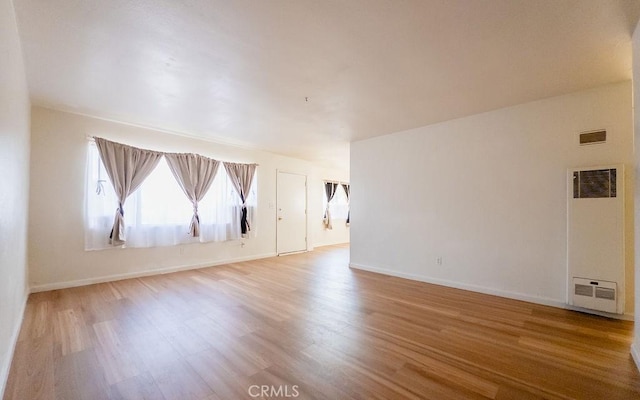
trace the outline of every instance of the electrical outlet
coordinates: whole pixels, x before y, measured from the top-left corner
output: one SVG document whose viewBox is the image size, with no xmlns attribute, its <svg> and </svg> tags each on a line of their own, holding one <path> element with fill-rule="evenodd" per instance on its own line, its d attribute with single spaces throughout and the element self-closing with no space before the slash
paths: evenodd
<svg viewBox="0 0 640 400">
<path fill-rule="evenodd" d="M 184 247 L 181 246 L 179 250 L 179 252 L 181 256 L 184 255 Z"/>
<path fill-rule="evenodd" d="M 436 264 L 438 265 L 442 265 L 443 263 L 442 257 L 437 257 L 436 260 Z"/>
</svg>

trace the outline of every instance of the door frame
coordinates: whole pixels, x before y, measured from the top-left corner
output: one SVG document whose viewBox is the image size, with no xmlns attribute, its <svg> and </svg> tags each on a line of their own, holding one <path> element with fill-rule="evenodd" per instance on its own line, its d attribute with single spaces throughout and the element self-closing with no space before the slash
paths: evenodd
<svg viewBox="0 0 640 400">
<path fill-rule="evenodd" d="M 309 201 L 308 196 L 308 176 L 309 175 L 295 172 L 291 172 L 287 170 L 276 169 L 276 212 L 274 217 L 276 226 L 276 252 L 277 256 L 294 254 L 301 253 L 309 251 L 309 233 L 308 229 L 309 223 L 308 219 L 309 219 L 308 205 Z M 278 205 L 279 197 L 278 193 L 280 173 L 284 173 L 294 175 L 303 176 L 305 179 L 305 186 L 304 190 L 305 200 L 305 248 L 304 250 L 289 252 L 280 252 L 278 248 L 279 228 L 278 217 L 279 209 Z"/>
</svg>

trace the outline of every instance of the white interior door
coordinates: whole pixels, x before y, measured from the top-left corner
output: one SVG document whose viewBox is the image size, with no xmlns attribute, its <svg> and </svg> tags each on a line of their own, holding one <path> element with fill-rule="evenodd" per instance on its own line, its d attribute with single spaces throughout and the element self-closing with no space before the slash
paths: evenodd
<svg viewBox="0 0 640 400">
<path fill-rule="evenodd" d="M 307 228 L 306 207 L 307 203 L 306 190 L 307 176 L 283 172 L 278 172 L 277 181 L 277 254 L 283 254 L 295 252 L 306 251 L 307 247 Z"/>
</svg>

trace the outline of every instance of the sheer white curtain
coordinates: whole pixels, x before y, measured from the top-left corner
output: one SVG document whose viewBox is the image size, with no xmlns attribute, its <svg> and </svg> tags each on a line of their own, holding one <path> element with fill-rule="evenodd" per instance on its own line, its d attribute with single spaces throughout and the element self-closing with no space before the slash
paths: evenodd
<svg viewBox="0 0 640 400">
<path fill-rule="evenodd" d="M 125 207 L 126 247 L 145 247 L 166 246 L 192 243 L 241 239 L 240 224 L 240 211 L 242 204 L 224 168 L 219 168 L 211 186 L 204 197 L 199 203 L 198 212 L 200 220 L 200 237 L 193 237 L 189 235 L 191 219 L 193 215 L 193 206 L 179 186 L 166 163 L 161 161 L 138 189 L 128 197 Z M 87 160 L 87 166 L 85 200 L 85 250 L 93 250 L 111 248 L 109 244 L 109 235 L 113 222 L 113 215 L 117 202 L 117 198 L 109 181 L 94 143 L 90 143 Z M 247 199 L 248 217 L 252 227 L 249 237 L 256 236 L 257 209 L 257 194 L 255 181 Z"/>
<path fill-rule="evenodd" d="M 254 175 L 254 183 L 245 203 L 247 208 L 247 219 L 253 229 L 246 234 L 242 235 L 241 228 L 242 202 L 235 190 L 232 182 L 225 169 L 226 168 L 218 168 L 218 174 L 207 194 L 201 202 L 199 212 L 201 219 L 201 235 L 202 241 L 218 241 L 256 237 L 257 233 L 257 180 Z M 209 223 L 209 221 L 217 221 L 217 223 Z"/>
<path fill-rule="evenodd" d="M 198 204 L 206 194 L 210 187 L 214 179 L 219 166 L 219 161 L 195 154 L 187 154 L 169 153 L 164 155 L 166 161 L 177 182 L 187 197 L 192 202 L 193 208 L 193 214 L 189 230 L 191 237 L 199 237 L 200 233 L 200 219 L 198 213 Z"/>
<path fill-rule="evenodd" d="M 329 211 L 330 215 L 332 221 L 343 220 L 348 220 L 349 214 L 349 201 L 343 185 L 339 185 L 336 189 L 331 201 L 328 206 Z M 323 207 L 326 211 L 327 207 L 327 199 L 326 194 L 323 197 Z"/>
<path fill-rule="evenodd" d="M 332 201 L 334 197 L 339 186 L 338 182 L 325 182 L 324 184 L 326 200 L 325 206 L 325 210 L 323 220 L 325 228 L 331 230 L 332 228 L 332 212 L 331 207 Z"/>
<path fill-rule="evenodd" d="M 133 147 L 96 137 L 95 142 L 100 157 L 118 200 L 118 207 L 115 213 L 114 223 L 110 234 L 111 244 L 116 245 L 123 245 L 126 241 L 124 213 L 124 205 L 129 195 L 135 191 L 155 168 L 163 155 L 159 152 Z"/>
<path fill-rule="evenodd" d="M 346 183 L 341 184 L 341 185 L 344 191 L 346 199 L 347 206 L 347 210 L 346 225 L 349 226 L 350 222 L 350 205 L 349 207 L 350 201 L 350 184 Z"/>
<path fill-rule="evenodd" d="M 247 199 L 252 187 L 257 166 L 257 164 L 244 164 L 225 162 L 223 164 L 226 171 L 235 190 L 242 202 L 240 222 L 241 230 L 242 235 L 246 236 L 251 230 L 251 222 L 248 217 L 248 208 Z"/>
</svg>

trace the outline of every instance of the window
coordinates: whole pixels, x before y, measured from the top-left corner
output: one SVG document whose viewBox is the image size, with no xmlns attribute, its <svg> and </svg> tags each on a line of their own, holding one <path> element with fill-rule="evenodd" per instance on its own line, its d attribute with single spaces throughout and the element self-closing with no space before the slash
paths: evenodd
<svg viewBox="0 0 640 400">
<path fill-rule="evenodd" d="M 346 220 L 349 210 L 349 203 L 344 189 L 340 183 L 337 188 L 334 196 L 329 206 L 329 210 L 331 215 L 332 220 Z M 327 209 L 326 208 L 327 202 L 327 198 L 325 193 L 323 193 L 323 210 Z"/>
<path fill-rule="evenodd" d="M 241 239 L 240 224 L 241 202 L 231 183 L 223 166 L 220 166 L 210 188 L 198 207 L 200 222 L 200 238 L 193 238 L 188 235 L 189 226 L 193 213 L 192 204 L 179 187 L 164 158 L 137 190 L 128 197 L 124 205 L 124 214 L 127 240 L 126 247 L 150 247 L 214 241 Z M 109 237 L 118 201 L 112 186 L 94 143 L 90 143 L 87 160 L 85 215 L 85 250 L 111 248 Z M 250 236 L 255 236 L 256 231 L 257 177 L 255 177 L 247 201 L 248 217 L 251 227 Z"/>
</svg>

